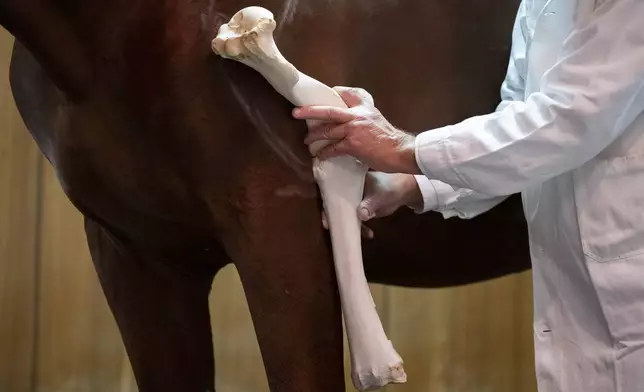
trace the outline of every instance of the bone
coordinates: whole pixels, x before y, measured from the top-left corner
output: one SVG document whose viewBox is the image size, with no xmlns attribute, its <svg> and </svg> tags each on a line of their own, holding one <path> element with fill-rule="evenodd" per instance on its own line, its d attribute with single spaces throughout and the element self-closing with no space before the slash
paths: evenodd
<svg viewBox="0 0 644 392">
<path fill-rule="evenodd" d="M 351 376 L 354 386 L 360 391 L 377 389 L 391 383 L 405 383 L 407 377 L 403 368 L 403 362 L 386 335 L 369 289 L 363 266 L 360 231 L 361 227 L 356 211 L 362 196 L 367 167 L 348 155 L 322 161 L 313 158 L 313 172 L 320 189 L 327 216 L 331 236 L 334 260 L 349 348 L 352 372 Z M 212 42 L 212 50 L 221 57 L 238 61 L 260 72 L 275 90 L 296 106 L 323 105 L 347 108 L 341 97 L 331 88 L 315 79 L 300 72 L 282 56 L 272 36 L 277 24 L 270 10 L 259 7 L 248 7 L 237 12 L 228 23 L 221 26 L 216 37 Z M 322 141 L 310 145 L 312 155 L 330 142 Z"/>
</svg>

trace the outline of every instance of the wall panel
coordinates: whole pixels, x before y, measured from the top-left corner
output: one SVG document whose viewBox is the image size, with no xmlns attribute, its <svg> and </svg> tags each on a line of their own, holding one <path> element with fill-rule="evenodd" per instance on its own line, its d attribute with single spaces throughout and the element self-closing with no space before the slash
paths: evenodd
<svg viewBox="0 0 644 392">
<path fill-rule="evenodd" d="M 403 388 L 395 388 L 397 392 L 443 391 L 448 392 L 471 392 L 490 391 L 497 392 L 536 391 L 532 343 L 531 283 L 529 273 L 479 284 L 449 289 L 428 290 L 389 288 L 390 301 L 388 319 L 391 339 L 404 359 L 409 381 Z"/>
<path fill-rule="evenodd" d="M 33 354 L 35 341 L 34 330 L 36 302 L 36 273 L 38 213 L 39 167 L 39 155 L 20 118 L 11 97 L 8 80 L 8 69 L 13 41 L 5 31 L 0 29 L 0 392 L 9 391 L 26 391 L 31 387 L 34 358 Z"/>
</svg>

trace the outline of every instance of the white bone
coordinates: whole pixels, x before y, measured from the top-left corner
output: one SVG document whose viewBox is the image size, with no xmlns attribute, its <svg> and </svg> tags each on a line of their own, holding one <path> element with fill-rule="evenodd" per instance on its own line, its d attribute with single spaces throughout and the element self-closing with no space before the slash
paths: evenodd
<svg viewBox="0 0 644 392">
<path fill-rule="evenodd" d="M 391 383 L 405 383 L 406 377 L 401 358 L 388 340 L 375 307 L 364 272 L 361 247 L 360 226 L 356 211 L 362 196 L 366 167 L 352 157 L 344 156 L 321 161 L 314 159 L 313 168 L 315 177 L 320 188 L 330 227 L 334 259 L 350 353 L 353 385 L 360 390 L 376 389 Z M 272 34 L 276 26 L 272 12 L 260 7 L 248 7 L 237 12 L 228 23 L 221 26 L 216 37 L 212 42 L 212 50 L 222 57 L 236 60 L 259 71 L 278 92 L 296 106 L 325 105 L 347 108 L 346 104 L 336 92 L 324 84 L 300 72 L 282 56 L 275 43 Z M 329 142 L 322 141 L 313 144 L 310 149 L 313 154 Z"/>
</svg>

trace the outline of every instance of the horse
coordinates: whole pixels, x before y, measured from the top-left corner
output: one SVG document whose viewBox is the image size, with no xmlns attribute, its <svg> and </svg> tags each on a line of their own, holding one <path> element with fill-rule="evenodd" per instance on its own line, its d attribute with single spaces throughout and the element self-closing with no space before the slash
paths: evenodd
<svg viewBox="0 0 644 392">
<path fill-rule="evenodd" d="M 416 133 L 493 110 L 499 99 L 499 88 L 507 66 L 512 24 L 519 0 L 495 0 L 482 2 L 390 0 L 115 0 L 107 2 L 70 0 L 0 0 L 0 24 L 16 37 L 10 72 L 11 89 L 21 116 L 43 155 L 50 162 L 67 197 L 84 217 L 88 246 L 104 293 L 121 333 L 140 391 L 214 391 L 214 362 L 207 296 L 219 269 L 233 262 L 240 275 L 258 339 L 271 392 L 313 392 L 344 391 L 341 313 L 328 236 L 320 222 L 321 202 L 311 170 L 311 158 L 303 142 L 306 125 L 290 117 L 291 106 L 256 72 L 238 63 L 216 57 L 209 46 L 219 27 L 244 6 L 259 5 L 274 12 L 278 26 L 274 36 L 282 52 L 298 69 L 327 84 L 363 87 L 373 95 L 379 109 L 398 127 Z M 405 209 L 370 224 L 376 237 L 362 240 L 366 274 L 370 282 L 409 287 L 452 287 L 518 273 L 530 268 L 526 229 L 519 196 L 513 195 L 492 211 L 470 220 L 444 219 L 437 213 L 416 214 Z"/>
</svg>

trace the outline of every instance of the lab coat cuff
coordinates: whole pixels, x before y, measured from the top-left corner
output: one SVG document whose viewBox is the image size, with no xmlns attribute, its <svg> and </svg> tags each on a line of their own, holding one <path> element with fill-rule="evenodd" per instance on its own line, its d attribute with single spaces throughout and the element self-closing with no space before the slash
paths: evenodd
<svg viewBox="0 0 644 392">
<path fill-rule="evenodd" d="M 436 195 L 436 201 L 437 203 L 436 210 L 444 210 L 448 209 L 452 207 L 450 200 L 453 200 L 456 192 L 454 188 L 448 184 L 437 180 L 429 180 L 434 188 Z M 447 204 L 450 203 L 450 205 Z"/>
<path fill-rule="evenodd" d="M 414 175 L 416 181 L 423 199 L 423 204 L 421 209 L 412 209 L 418 214 L 434 210 L 438 207 L 438 196 L 435 187 L 430 179 L 423 175 Z"/>
<path fill-rule="evenodd" d="M 416 162 L 422 173 L 430 179 L 440 180 L 445 183 L 457 185 L 463 183 L 455 170 L 450 165 L 447 148 L 448 138 L 452 130 L 450 126 L 420 133 L 416 138 L 415 143 L 415 156 Z"/>
</svg>

